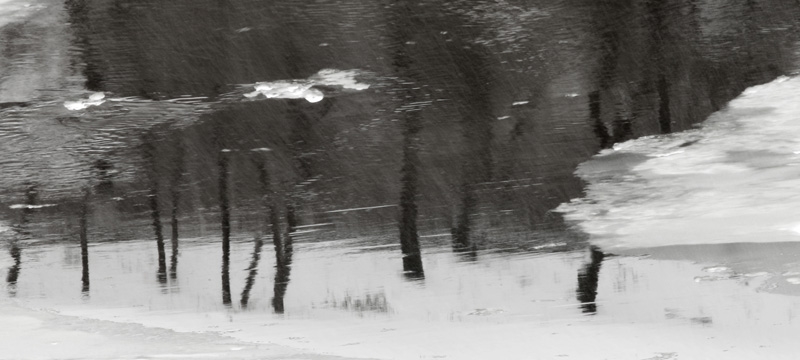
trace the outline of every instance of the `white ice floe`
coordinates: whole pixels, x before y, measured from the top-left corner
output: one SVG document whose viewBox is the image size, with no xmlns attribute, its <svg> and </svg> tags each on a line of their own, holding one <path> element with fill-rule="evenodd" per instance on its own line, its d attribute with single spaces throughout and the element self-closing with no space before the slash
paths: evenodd
<svg viewBox="0 0 800 360">
<path fill-rule="evenodd" d="M 244 94 L 245 97 L 252 98 L 262 95 L 268 98 L 291 99 L 299 99 L 303 98 L 312 103 L 320 102 L 325 96 L 319 89 L 311 88 L 316 84 L 306 81 L 277 81 L 273 82 L 258 83 L 254 86 L 255 91 Z"/>
<path fill-rule="evenodd" d="M 290 99 L 305 99 L 312 103 L 320 102 L 324 97 L 324 93 L 314 86 L 324 86 L 341 87 L 345 89 L 356 90 L 364 90 L 370 87 L 368 84 L 360 83 L 355 79 L 358 74 L 357 70 L 346 70 L 324 69 L 306 79 L 298 80 L 281 80 L 270 82 L 259 82 L 254 85 L 255 91 L 244 94 L 245 97 L 252 98 L 262 95 L 267 98 Z"/>
<path fill-rule="evenodd" d="M 82 99 L 74 101 L 65 101 L 64 106 L 69 110 L 82 110 L 92 106 L 102 105 L 105 101 L 105 94 L 101 92 L 95 92 L 86 99 Z"/>
<path fill-rule="evenodd" d="M 555 210 L 565 214 L 566 218 L 591 235 L 593 243 L 608 248 L 635 248 L 685 244 L 720 244 L 727 243 L 800 241 L 800 156 L 796 153 L 800 143 L 800 78 L 781 77 L 770 83 L 749 88 L 724 109 L 714 114 L 697 129 L 663 136 L 649 136 L 618 144 L 579 166 L 576 174 L 588 182 L 586 197 L 562 205 Z"/>
</svg>

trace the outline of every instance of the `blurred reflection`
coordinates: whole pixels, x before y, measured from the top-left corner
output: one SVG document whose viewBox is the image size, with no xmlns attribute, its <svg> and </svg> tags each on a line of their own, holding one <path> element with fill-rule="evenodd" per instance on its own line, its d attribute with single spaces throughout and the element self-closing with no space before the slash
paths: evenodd
<svg viewBox="0 0 800 360">
<path fill-rule="evenodd" d="M 17 288 L 17 282 L 20 271 L 22 250 L 20 246 L 20 240 L 28 238 L 30 235 L 28 228 L 28 224 L 30 221 L 30 217 L 34 210 L 32 206 L 36 205 L 38 197 L 37 185 L 33 184 L 28 186 L 25 192 L 25 198 L 24 207 L 22 207 L 20 219 L 18 224 L 12 228 L 14 234 L 9 243 L 9 251 L 10 255 L 13 260 L 13 265 L 9 267 L 6 279 L 8 295 L 12 297 L 16 296 Z"/>
<path fill-rule="evenodd" d="M 88 219 L 90 195 L 90 191 L 87 187 L 84 191 L 83 202 L 82 200 L 79 215 L 79 233 L 81 252 L 82 275 L 81 280 L 82 285 L 81 290 L 83 296 L 88 298 L 90 289 L 89 261 L 88 246 Z"/>
<path fill-rule="evenodd" d="M 104 159 L 99 159 L 94 162 L 93 166 L 97 173 L 96 177 L 98 181 L 95 187 L 98 193 L 103 194 L 112 194 L 114 189 L 113 179 L 114 171 L 114 167 L 112 162 L 108 160 Z"/>
<path fill-rule="evenodd" d="M 267 212 L 267 216 L 265 222 L 269 227 L 273 235 L 273 243 L 280 243 L 280 234 L 279 215 L 276 210 L 276 199 L 271 184 L 271 180 L 267 165 L 266 155 L 261 155 L 261 152 L 255 152 L 253 157 L 258 173 L 262 189 L 262 196 L 264 203 L 264 207 Z M 250 292 L 254 284 L 256 276 L 258 272 L 258 266 L 263 245 L 263 241 L 261 236 L 257 236 L 254 241 L 254 249 L 252 254 L 251 261 L 247 269 L 248 273 L 242 293 L 240 303 L 243 308 L 247 308 L 250 296 Z"/>
<path fill-rule="evenodd" d="M 224 305 L 230 306 L 232 302 L 231 298 L 230 279 L 230 232 L 231 228 L 230 221 L 230 207 L 228 190 L 229 164 L 229 149 L 221 149 L 218 155 L 218 184 L 222 239 L 222 297 Z"/>
<path fill-rule="evenodd" d="M 247 269 L 244 269 L 249 272 L 245 281 L 245 286 L 241 294 L 240 302 L 242 309 L 246 309 L 248 305 L 251 290 L 255 282 L 255 278 L 258 272 L 258 265 L 260 258 L 261 250 L 263 246 L 263 241 L 260 235 L 254 239 L 254 249 L 251 256 L 252 256 L 251 261 Z"/>
<path fill-rule="evenodd" d="M 19 275 L 21 263 L 21 249 L 19 246 L 18 240 L 14 239 L 15 240 L 11 240 L 10 245 L 9 251 L 10 255 L 13 260 L 13 263 L 11 267 L 9 267 L 6 279 L 7 285 L 8 296 L 12 297 L 16 296 L 17 288 L 17 282 Z"/>
<path fill-rule="evenodd" d="M 149 179 L 149 184 L 148 201 L 153 228 L 156 240 L 158 257 L 158 263 L 157 278 L 159 283 L 163 285 L 167 285 L 167 277 L 166 256 L 161 219 L 159 199 L 159 188 L 156 145 L 156 139 L 155 134 L 152 131 L 143 136 L 143 158 L 145 158 L 147 175 Z"/>
<path fill-rule="evenodd" d="M 284 299 L 290 278 L 293 250 L 293 243 L 292 234 L 296 229 L 297 223 L 292 209 L 287 209 L 287 232 L 282 242 L 279 234 L 279 230 L 275 231 L 277 226 L 273 225 L 273 242 L 275 247 L 276 261 L 276 269 L 274 281 L 272 304 L 275 313 L 281 314 L 284 313 Z"/>
<path fill-rule="evenodd" d="M 649 26 L 650 42 L 648 52 L 656 72 L 656 90 L 658 97 L 658 121 L 660 133 L 665 134 L 672 132 L 672 122 L 670 104 L 670 83 L 668 77 L 668 67 L 672 65 L 672 61 L 667 61 L 668 52 L 671 48 L 667 42 L 671 41 L 669 32 L 666 28 L 666 11 L 667 3 L 660 0 L 647 0 L 645 5 L 647 13 L 645 17 Z"/>
<path fill-rule="evenodd" d="M 102 91 L 103 76 L 95 61 L 92 61 L 97 51 L 91 39 L 92 35 L 92 31 L 90 15 L 91 10 L 89 0 L 65 0 L 65 6 L 71 28 L 74 29 L 74 40 L 77 46 L 82 49 L 80 59 L 72 58 L 73 66 L 78 67 L 78 63 L 83 63 L 82 70 L 85 80 L 85 86 L 87 90 L 96 91 Z"/>
<path fill-rule="evenodd" d="M 579 271 L 578 276 L 577 298 L 581 303 L 582 313 L 593 314 L 597 313 L 597 306 L 596 301 L 599 278 L 599 274 L 602 262 L 606 254 L 601 252 L 599 248 L 592 246 L 590 249 L 590 261 Z"/>
<path fill-rule="evenodd" d="M 418 156 L 419 146 L 419 134 L 422 129 L 421 109 L 413 106 L 424 99 L 420 90 L 409 86 L 404 86 L 398 95 L 401 101 L 396 112 L 400 110 L 403 129 L 400 205 L 399 235 L 403 260 L 403 270 L 406 277 L 410 279 L 424 279 L 424 274 L 417 227 L 418 213 L 417 199 L 419 186 L 418 172 L 419 160 Z M 408 4 L 404 2 L 398 2 L 394 7 L 393 15 L 396 17 L 390 23 L 396 26 L 394 30 L 395 49 L 393 55 L 393 63 L 394 69 L 400 78 L 410 77 L 414 75 L 412 67 L 414 62 L 409 53 L 410 31 L 415 20 Z"/>
<path fill-rule="evenodd" d="M 461 97 L 459 111 L 465 147 L 461 182 L 461 202 L 455 220 L 455 226 L 452 231 L 454 251 L 464 254 L 464 259 L 476 260 L 478 243 L 472 230 L 474 217 L 478 209 L 478 189 L 493 179 L 493 158 L 492 151 L 493 130 L 492 125 L 494 118 L 492 112 L 490 85 L 492 79 L 485 54 L 481 48 L 449 43 L 448 49 L 455 65 L 461 75 L 465 85 L 457 95 Z"/>
<path fill-rule="evenodd" d="M 178 219 L 180 199 L 180 190 L 185 168 L 186 155 L 182 138 L 179 137 L 173 141 L 173 148 L 175 160 L 171 170 L 172 174 L 170 184 L 170 191 L 172 203 L 171 210 L 171 248 L 170 269 L 169 271 L 170 277 L 173 281 L 177 279 L 177 269 L 179 246 L 179 223 Z"/>
</svg>

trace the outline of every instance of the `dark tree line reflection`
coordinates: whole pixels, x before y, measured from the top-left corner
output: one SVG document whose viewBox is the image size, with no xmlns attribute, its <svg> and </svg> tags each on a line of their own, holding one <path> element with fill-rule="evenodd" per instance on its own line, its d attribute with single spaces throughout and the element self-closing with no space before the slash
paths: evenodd
<svg viewBox="0 0 800 360">
<path fill-rule="evenodd" d="M 211 112 L 181 120 L 187 125 L 144 129 L 135 155 L 116 149 L 123 159 L 143 157 L 123 182 L 115 175 L 127 166 L 106 156 L 94 156 L 86 168 L 95 176 L 94 196 L 83 195 L 79 207 L 83 291 L 89 293 L 88 230 L 90 208 L 114 194 L 144 199 L 141 207 L 120 205 L 121 211 L 134 217 L 146 214 L 149 224 L 141 235 L 156 241 L 158 283 L 177 280 L 180 238 L 194 236 L 198 213 L 218 215 L 222 257 L 221 282 L 222 303 L 231 306 L 231 247 L 232 232 L 265 233 L 255 237 L 239 304 L 250 306 L 265 244 L 271 235 L 276 267 L 271 305 L 276 313 L 282 313 L 290 275 L 297 226 L 314 223 L 328 211 L 345 208 L 398 205 L 388 220 L 373 213 L 336 221 L 337 232 L 326 232 L 324 240 L 390 234 L 392 244 L 400 243 L 403 271 L 409 279 L 424 279 L 422 248 L 431 246 L 423 235 L 450 233 L 450 247 L 462 260 L 477 261 L 479 249 L 505 248 L 526 251 L 555 237 L 567 244 L 559 251 L 585 248 L 584 238 L 570 232 L 552 208 L 581 194 L 583 184 L 572 175 L 575 166 L 600 149 L 634 137 L 687 130 L 748 87 L 791 71 L 796 62 L 798 4 L 793 1 L 750 1 L 719 5 L 701 1 L 578 1 L 553 7 L 553 16 L 520 23 L 510 32 L 489 15 L 471 11 L 471 5 L 449 2 L 440 9 L 417 1 L 395 1 L 385 6 L 358 5 L 365 16 L 351 27 L 338 26 L 335 6 L 322 2 L 302 5 L 309 12 L 296 12 L 299 3 L 245 2 L 246 7 L 206 0 L 131 3 L 67 0 L 66 9 L 73 35 L 73 65 L 85 78 L 85 89 L 156 100 L 194 94 L 216 100 L 230 85 L 281 79 L 303 79 L 325 67 L 369 69 L 363 80 L 373 87 L 360 93 L 321 88 L 327 97 L 317 104 L 298 99 L 239 101 L 220 105 Z M 592 248 L 592 259 L 578 275 L 578 297 L 587 313 L 596 311 L 595 300 L 602 253 Z M 34 209 L 26 208 L 9 248 L 12 262 L 6 277 L 10 294 L 19 278 L 26 226 Z M 98 112 L 112 120 L 126 116 L 123 109 L 109 105 Z M 167 220 L 171 226 L 169 265 L 163 226 Z M 31 187 L 25 202 L 35 204 L 37 187 Z M 563 35 L 564 19 L 572 19 L 568 30 L 578 33 Z M 194 22 L 181 21 L 190 10 L 195 16 Z"/>
</svg>

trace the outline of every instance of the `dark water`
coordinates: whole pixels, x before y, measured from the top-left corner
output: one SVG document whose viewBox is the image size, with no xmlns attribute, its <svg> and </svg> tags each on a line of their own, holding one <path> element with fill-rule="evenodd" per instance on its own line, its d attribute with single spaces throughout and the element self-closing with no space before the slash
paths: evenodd
<svg viewBox="0 0 800 360">
<path fill-rule="evenodd" d="M 688 130 L 748 87 L 797 71 L 800 6 L 795 0 L 745 1 L 344 1 L 135 1 L 67 0 L 40 11 L 30 21 L 5 25 L 0 32 L 0 194 L 7 296 L 181 309 L 230 308 L 301 314 L 322 306 L 360 313 L 393 312 L 385 293 L 387 284 L 424 286 L 450 294 L 441 273 L 458 272 L 459 279 L 477 276 L 476 267 L 501 268 L 500 274 L 519 274 L 514 264 L 564 263 L 568 293 L 557 298 L 574 305 L 574 315 L 597 312 L 598 279 L 605 256 L 551 209 L 582 194 L 583 183 L 572 174 L 577 166 L 601 149 L 630 138 Z M 325 68 L 358 70 L 358 81 L 371 86 L 358 92 L 323 86 L 324 100 L 314 103 L 301 99 L 245 99 L 240 83 L 306 78 Z M 62 102 L 87 97 L 92 91 L 126 99 L 72 112 Z M 491 293 L 491 280 L 474 286 L 476 292 Z"/>
</svg>

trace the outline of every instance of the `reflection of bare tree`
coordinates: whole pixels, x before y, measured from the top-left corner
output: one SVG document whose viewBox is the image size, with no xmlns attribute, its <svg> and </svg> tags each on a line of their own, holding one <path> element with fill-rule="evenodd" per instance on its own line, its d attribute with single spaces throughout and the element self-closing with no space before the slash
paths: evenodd
<svg viewBox="0 0 800 360">
<path fill-rule="evenodd" d="M 9 267 L 6 279 L 7 285 L 7 289 L 9 297 L 13 297 L 16 296 L 16 288 L 17 282 L 19 275 L 21 263 L 21 250 L 17 239 L 11 241 L 9 250 L 11 258 L 13 259 L 13 263 L 11 267 Z"/>
<path fill-rule="evenodd" d="M 92 31 L 91 22 L 89 15 L 90 10 L 89 5 L 89 0 L 66 0 L 65 5 L 69 19 L 70 25 L 75 31 L 75 41 L 77 45 L 81 50 L 81 59 L 85 64 L 83 67 L 83 73 L 86 78 L 85 86 L 88 90 L 95 91 L 101 91 L 104 79 L 98 67 L 92 54 L 97 51 L 92 46 L 90 39 L 90 35 Z"/>
<path fill-rule="evenodd" d="M 268 214 L 266 220 L 273 235 L 273 243 L 280 243 L 280 227 L 279 220 L 280 216 L 277 212 L 276 197 L 272 189 L 271 180 L 267 166 L 266 155 L 262 158 L 258 152 L 253 158 L 259 173 L 259 179 L 262 189 L 264 204 Z M 256 276 L 258 272 L 258 265 L 263 244 L 261 236 L 255 238 L 251 261 L 247 269 L 248 273 L 242 293 L 240 303 L 243 309 L 248 306 L 251 290 L 254 284 Z"/>
<path fill-rule="evenodd" d="M 281 240 L 280 231 L 280 227 L 277 223 L 279 218 L 275 211 L 271 211 L 271 218 L 273 237 L 273 243 L 275 248 L 276 264 L 276 269 L 274 281 L 272 304 L 274 311 L 280 314 L 284 312 L 284 299 L 290 278 L 291 267 L 293 251 L 293 244 L 292 233 L 295 231 L 297 224 L 293 209 L 287 207 L 287 233 Z"/>
<path fill-rule="evenodd" d="M 82 274 L 81 280 L 82 284 L 82 288 L 81 289 L 83 296 L 88 297 L 90 289 L 89 263 L 88 244 L 88 225 L 87 223 L 88 219 L 90 192 L 88 188 L 84 190 L 84 195 L 79 215 L 79 233 L 81 252 Z"/>
<path fill-rule="evenodd" d="M 17 284 L 20 272 L 22 251 L 19 242 L 22 238 L 26 238 L 30 236 L 28 225 L 31 215 L 34 210 L 32 206 L 36 204 L 38 197 L 37 185 L 31 185 L 26 189 L 25 196 L 25 207 L 21 209 L 22 214 L 19 223 L 13 227 L 15 235 L 10 241 L 9 248 L 10 255 L 13 260 L 13 265 L 9 267 L 6 279 L 8 295 L 12 297 L 16 296 Z"/>
<path fill-rule="evenodd" d="M 221 149 L 218 156 L 218 182 L 219 200 L 221 215 L 222 249 L 222 294 L 223 304 L 227 306 L 231 305 L 230 275 L 229 271 L 230 265 L 230 232 L 231 228 L 230 221 L 230 206 L 228 194 L 228 179 L 229 175 L 228 170 L 229 162 L 228 149 Z"/>
<path fill-rule="evenodd" d="M 593 32 L 598 36 L 596 47 L 599 51 L 596 55 L 598 64 L 592 75 L 592 85 L 594 89 L 588 93 L 590 119 L 595 134 L 599 140 L 601 148 L 610 148 L 615 142 L 625 140 L 631 136 L 631 119 L 617 107 L 611 129 L 604 123 L 602 115 L 604 95 L 614 98 L 614 87 L 619 81 L 617 73 L 620 60 L 621 44 L 627 26 L 624 19 L 629 19 L 633 16 L 629 12 L 633 5 L 625 1 L 598 1 L 591 4 L 593 11 L 591 15 Z"/>
<path fill-rule="evenodd" d="M 606 255 L 593 245 L 590 249 L 591 255 L 591 260 L 579 271 L 578 276 L 577 298 L 581 303 L 582 312 L 592 314 L 596 313 L 597 309 L 596 301 L 599 278 L 599 274 L 602 261 Z"/>
<path fill-rule="evenodd" d="M 656 74 L 656 91 L 659 99 L 658 112 L 658 119 L 659 129 L 662 134 L 666 134 L 672 132 L 672 122 L 670 108 L 670 84 L 667 77 L 668 63 L 665 57 L 667 33 L 665 21 L 666 13 L 665 6 L 668 6 L 664 1 L 656 0 L 646 0 L 646 7 L 647 14 L 646 18 L 650 27 L 650 56 L 654 63 Z"/>
<path fill-rule="evenodd" d="M 145 159 L 147 172 L 149 183 L 148 202 L 157 246 L 158 262 L 157 279 L 162 285 L 167 283 L 167 275 L 165 247 L 161 219 L 159 199 L 159 185 L 157 167 L 156 137 L 152 132 L 148 132 L 142 139 L 143 158 Z"/>
<path fill-rule="evenodd" d="M 419 134 L 422 129 L 422 120 L 421 109 L 415 108 L 413 104 L 418 103 L 423 97 L 419 90 L 411 86 L 404 86 L 398 96 L 401 101 L 399 107 L 405 109 L 401 112 L 403 131 L 403 139 L 401 177 L 400 210 L 399 232 L 403 262 L 403 269 L 406 276 L 412 279 L 419 279 L 424 277 L 417 226 L 418 211 L 417 200 L 419 181 L 418 167 L 419 163 L 418 152 L 420 145 L 418 139 Z M 394 39 L 393 65 L 398 76 L 402 78 L 413 77 L 415 73 L 413 67 L 414 61 L 409 54 L 408 44 L 411 39 L 410 30 L 414 29 L 416 12 L 410 9 L 407 2 L 398 2 L 394 7 L 393 31 Z"/>
<path fill-rule="evenodd" d="M 179 225 L 178 218 L 180 198 L 180 188 L 185 167 L 185 152 L 184 145 L 180 138 L 176 139 L 174 148 L 176 161 L 172 169 L 172 174 L 170 184 L 170 190 L 172 203 L 171 206 L 171 246 L 170 277 L 173 281 L 177 279 L 177 268 L 179 245 Z"/>
<path fill-rule="evenodd" d="M 476 48 L 451 46 L 450 52 L 464 85 L 460 96 L 464 98 L 460 103 L 461 120 L 463 132 L 465 151 L 465 161 L 462 167 L 461 202 L 452 232 L 454 251 L 475 255 L 476 245 L 473 238 L 473 225 L 471 218 L 478 206 L 477 189 L 478 184 L 491 180 L 493 171 L 492 146 L 493 133 L 492 126 L 492 106 L 489 85 L 491 78 L 488 69 L 486 55 Z"/>
<path fill-rule="evenodd" d="M 258 272 L 258 265 L 260 258 L 261 250 L 263 246 L 263 241 L 260 235 L 254 239 L 254 249 L 252 255 L 251 261 L 246 271 L 248 271 L 248 275 L 245 281 L 245 286 L 241 294 L 240 304 L 243 309 L 247 308 L 250 297 L 250 293 L 255 282 L 255 278 Z"/>
</svg>

